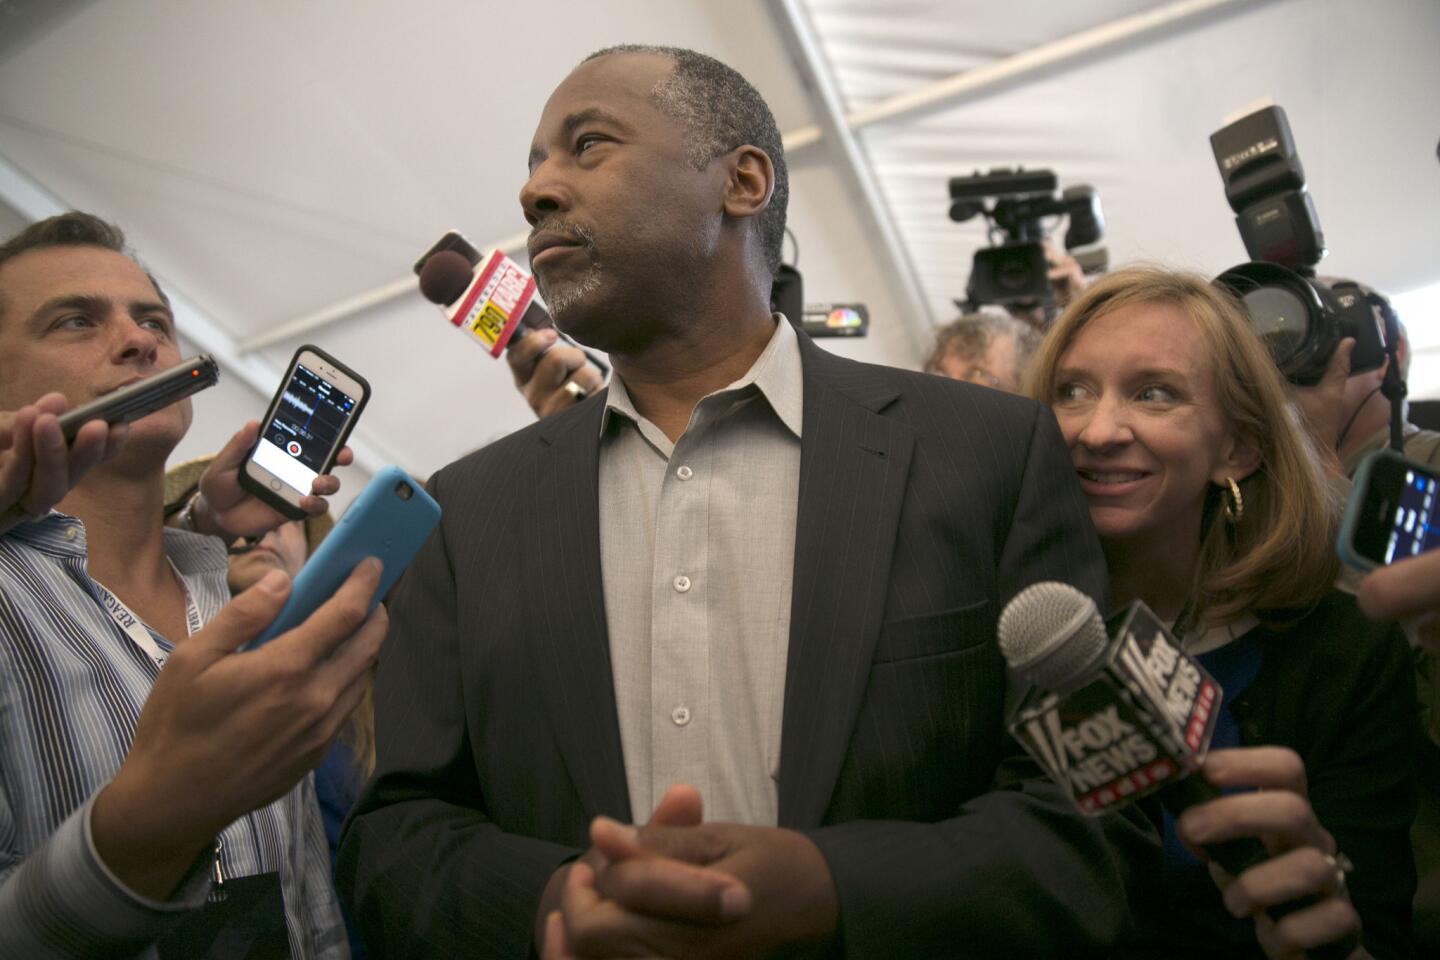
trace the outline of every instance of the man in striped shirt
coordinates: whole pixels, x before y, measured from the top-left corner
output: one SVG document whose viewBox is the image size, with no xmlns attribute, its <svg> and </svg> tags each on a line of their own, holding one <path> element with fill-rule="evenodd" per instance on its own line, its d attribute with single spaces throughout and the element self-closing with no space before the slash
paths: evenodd
<svg viewBox="0 0 1440 960">
<path fill-rule="evenodd" d="M 0 422 L 0 542 L 0 957 L 207 956 L 222 942 L 241 956 L 348 957 L 329 874 L 327 851 L 308 774 L 357 702 L 386 629 L 383 609 L 366 619 L 365 606 L 379 579 L 378 563 L 368 561 L 308 623 L 254 652 L 234 652 L 272 620 L 289 592 L 289 578 L 277 571 L 228 604 L 225 541 L 272 527 L 283 518 L 238 488 L 238 468 L 255 437 L 251 422 L 220 452 L 178 530 L 162 525 L 164 462 L 191 422 L 188 399 L 115 432 L 92 423 L 67 455 L 54 414 L 179 362 L 173 315 L 159 286 L 126 254 L 120 231 L 88 215 L 72 213 L 36 224 L 0 247 L 0 410 L 20 411 Z M 315 493 L 332 493 L 338 482 L 325 476 Z M 307 509 L 323 512 L 325 500 L 312 495 Z M 261 907 L 239 918 L 241 902 Z"/>
</svg>

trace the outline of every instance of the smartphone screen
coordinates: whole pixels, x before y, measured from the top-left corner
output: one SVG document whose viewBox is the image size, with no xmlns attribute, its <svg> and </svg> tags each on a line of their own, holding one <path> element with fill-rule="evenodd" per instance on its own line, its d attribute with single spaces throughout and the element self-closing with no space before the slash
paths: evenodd
<svg viewBox="0 0 1440 960">
<path fill-rule="evenodd" d="M 1389 564 L 1440 546 L 1440 520 L 1435 514 L 1437 475 L 1392 456 L 1375 461 L 1365 492 L 1358 523 L 1354 532 L 1354 545 L 1356 552 L 1378 564 Z"/>
<path fill-rule="evenodd" d="M 312 346 L 297 351 L 287 378 L 273 400 L 253 453 L 245 466 L 246 486 L 268 499 L 278 498 L 294 508 L 301 497 L 309 494 L 316 476 L 329 469 L 363 404 L 369 387 L 360 376 Z"/>
</svg>

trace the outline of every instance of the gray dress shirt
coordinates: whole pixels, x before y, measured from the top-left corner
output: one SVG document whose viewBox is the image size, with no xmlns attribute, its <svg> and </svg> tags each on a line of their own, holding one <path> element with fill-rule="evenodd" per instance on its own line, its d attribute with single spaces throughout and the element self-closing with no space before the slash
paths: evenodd
<svg viewBox="0 0 1440 960">
<path fill-rule="evenodd" d="M 97 583 L 88 574 L 85 528 L 78 519 L 54 512 L 0 535 L 0 958 L 154 957 L 152 943 L 183 913 L 202 907 L 211 888 L 211 864 L 202 857 L 168 901 L 152 901 L 126 888 L 100 861 L 91 838 L 89 816 L 95 797 L 114 775 L 129 748 L 135 724 L 160 667 L 106 612 Z M 284 797 L 235 821 L 222 832 L 221 868 L 227 877 L 279 872 L 292 956 L 299 960 L 340 960 L 350 955 L 330 876 L 329 855 L 311 777 L 306 777 Z M 229 599 L 226 550 L 219 539 L 168 528 L 164 532 L 166 552 L 193 599 L 201 622 L 208 622 Z M 167 656 L 172 644 L 151 630 L 157 648 Z"/>
<path fill-rule="evenodd" d="M 633 816 L 643 824 L 669 784 L 684 781 L 701 790 L 707 819 L 770 826 L 777 823 L 777 783 L 789 629 L 801 447 L 802 367 L 796 334 L 789 323 L 779 316 L 769 344 L 742 379 L 700 400 L 677 444 L 636 411 L 619 376 L 612 378 L 604 417 L 599 464 L 599 525 L 606 617 L 625 770 Z"/>
</svg>

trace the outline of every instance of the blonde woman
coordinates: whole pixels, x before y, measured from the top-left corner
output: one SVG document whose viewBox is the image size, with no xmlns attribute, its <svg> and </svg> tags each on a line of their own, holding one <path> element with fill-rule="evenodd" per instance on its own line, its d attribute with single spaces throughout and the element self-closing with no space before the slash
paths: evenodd
<svg viewBox="0 0 1440 960">
<path fill-rule="evenodd" d="M 1338 569 L 1332 546 L 1337 506 L 1322 479 L 1319 458 L 1297 424 L 1274 366 L 1236 303 L 1199 276 L 1146 268 L 1115 272 L 1090 287 L 1058 320 L 1035 357 L 1028 378 L 1029 393 L 1053 406 L 1106 554 L 1115 603 L 1144 599 L 1216 676 L 1226 695 L 1205 775 L 1233 793 L 1164 822 L 1165 878 L 1154 903 L 1136 907 L 1140 956 L 1297 956 L 1326 945 L 1330 956 L 1354 944 L 1356 956 L 1409 956 L 1409 908 L 1415 880 L 1407 832 L 1414 809 L 1409 765 L 1415 709 L 1407 650 L 1397 630 L 1367 622 L 1350 597 L 1331 588 Z M 1242 836 L 1260 837 L 1273 857 L 1236 878 L 1204 864 L 1202 846 Z M 1272 923 L 1265 909 L 1309 896 L 1315 903 Z"/>
</svg>

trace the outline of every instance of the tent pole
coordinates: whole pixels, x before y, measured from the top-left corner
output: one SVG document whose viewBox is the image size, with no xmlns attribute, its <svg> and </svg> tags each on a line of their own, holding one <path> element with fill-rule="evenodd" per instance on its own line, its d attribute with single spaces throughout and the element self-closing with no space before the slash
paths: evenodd
<svg viewBox="0 0 1440 960">
<path fill-rule="evenodd" d="M 851 133 L 868 126 L 897 121 L 970 100 L 975 100 L 1044 72 L 1061 69 L 1121 45 L 1163 34 L 1236 9 L 1258 5 L 1269 0 L 1180 0 L 1092 28 L 950 76 L 821 123 L 805 125 L 783 135 L 787 156 L 816 145 L 840 130 Z M 351 315 L 408 294 L 414 287 L 414 280 L 406 276 L 279 325 L 235 345 L 242 355 L 329 325 Z M 817 52 L 815 60 L 797 50 L 816 89 L 823 114 L 826 110 L 816 67 L 826 76 L 833 94 L 835 86 L 827 64 L 819 55 L 819 44 L 799 2 L 792 0 L 765 0 L 795 48 L 794 36 L 803 31 Z M 918 309 L 911 299 L 926 303 L 912 264 L 896 275 L 899 286 L 917 288 L 901 297 L 902 304 L 913 313 L 911 321 L 919 350 L 927 349 L 931 335 L 929 308 Z M 483 244 L 481 249 L 498 248 L 510 255 L 524 249 L 524 233 Z M 848 166 L 851 150 L 842 145 L 840 149 Z"/>
<path fill-rule="evenodd" d="M 934 320 L 917 273 L 882 194 L 868 157 L 847 121 L 835 77 L 820 47 L 819 39 L 800 0 L 766 0 L 787 46 L 796 56 L 820 115 L 818 125 L 840 164 L 842 175 L 860 200 L 858 213 L 876 238 L 882 271 L 892 277 L 894 290 L 917 357 L 923 356 L 933 337 Z"/>
</svg>

